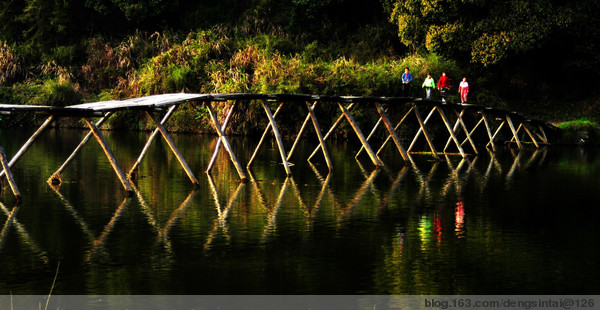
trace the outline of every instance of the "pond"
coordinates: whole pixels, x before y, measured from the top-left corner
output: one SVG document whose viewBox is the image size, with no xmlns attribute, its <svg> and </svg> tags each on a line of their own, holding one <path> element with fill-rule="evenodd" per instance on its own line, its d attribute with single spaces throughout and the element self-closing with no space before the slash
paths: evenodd
<svg viewBox="0 0 600 310">
<path fill-rule="evenodd" d="M 381 157 L 386 166 L 376 170 L 367 157 L 353 158 L 359 146 L 350 142 L 332 142 L 328 144 L 336 168 L 330 173 L 321 157 L 309 164 L 305 160 L 315 147 L 314 141 L 303 141 L 296 151 L 290 178 L 286 176 L 274 144 L 264 148 L 252 167 L 252 182 L 241 183 L 229 158 L 221 152 L 211 175 L 204 173 L 216 142 L 215 136 L 178 134 L 172 137 L 201 183 L 195 189 L 164 141 L 155 141 L 139 168 L 133 196 L 126 193 L 97 143 L 92 139 L 62 174 L 63 183 L 54 187 L 45 182 L 62 163 L 86 133 L 78 129 L 52 129 L 44 133 L 12 170 L 24 200 L 18 206 L 5 180 L 1 191 L 0 294 L 54 294 L 63 295 L 155 294 L 202 295 L 225 294 L 369 294 L 376 295 L 405 294 L 447 295 L 464 294 L 599 294 L 600 288 L 599 246 L 600 155 L 596 149 L 552 147 L 538 150 L 529 147 L 520 152 L 507 148 L 465 159 L 454 155 L 437 161 L 425 155 L 413 155 L 414 162 L 406 165 L 391 146 Z M 131 168 L 148 137 L 148 132 L 104 132 L 122 168 Z M 11 158 L 32 132 L 28 129 L 1 130 L 0 143 Z M 230 139 L 242 163 L 248 160 L 257 142 L 254 138 L 234 137 Z"/>
</svg>

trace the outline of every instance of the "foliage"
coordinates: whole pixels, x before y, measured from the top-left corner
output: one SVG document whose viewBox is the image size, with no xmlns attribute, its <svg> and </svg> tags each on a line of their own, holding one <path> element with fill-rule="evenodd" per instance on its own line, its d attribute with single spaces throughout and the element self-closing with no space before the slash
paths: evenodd
<svg viewBox="0 0 600 310">
<path fill-rule="evenodd" d="M 495 64 L 515 54 L 524 53 L 544 45 L 555 32 L 566 27 L 570 18 L 569 11 L 560 10 L 549 0 L 537 0 L 533 1 L 513 0 L 507 2 L 470 0 L 466 1 L 428 0 L 402 0 L 396 2 L 391 15 L 392 21 L 397 25 L 400 41 L 418 51 L 428 50 L 449 57 L 461 57 L 485 65 Z"/>
<path fill-rule="evenodd" d="M 15 78 L 22 70 L 20 62 L 18 55 L 14 52 L 13 48 L 5 42 L 0 41 L 0 85 L 2 85 L 15 79 Z"/>
<path fill-rule="evenodd" d="M 561 123 L 556 127 L 562 129 L 562 143 L 591 144 L 600 144 L 600 127 L 597 123 L 592 121 L 587 118 L 581 118 L 576 120 Z"/>
</svg>

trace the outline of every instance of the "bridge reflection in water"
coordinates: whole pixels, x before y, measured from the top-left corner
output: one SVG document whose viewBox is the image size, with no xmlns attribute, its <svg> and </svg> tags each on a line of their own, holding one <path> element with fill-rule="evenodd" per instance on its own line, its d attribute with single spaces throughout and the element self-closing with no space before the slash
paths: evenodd
<svg viewBox="0 0 600 310">
<path fill-rule="evenodd" d="M 303 193 L 303 186 L 299 186 L 292 175 L 281 181 L 267 181 L 255 180 L 251 173 L 252 182 L 239 182 L 236 186 L 220 189 L 210 174 L 205 174 L 214 209 L 211 229 L 205 235 L 203 249 L 208 253 L 215 238 L 223 238 L 230 244 L 234 238 L 229 227 L 233 221 L 248 221 L 247 216 L 259 216 L 262 229 L 257 244 L 264 243 L 277 234 L 278 224 L 277 219 L 283 204 L 287 207 L 285 212 L 295 212 L 304 221 L 304 231 L 311 231 L 315 222 L 320 216 L 331 217 L 339 230 L 356 217 L 380 218 L 392 208 L 397 208 L 398 196 L 404 194 L 402 187 L 405 183 L 416 184 L 410 196 L 405 198 L 411 205 L 428 204 L 437 201 L 454 200 L 454 229 L 456 236 L 463 237 L 469 233 L 465 230 L 465 222 L 469 215 L 462 198 L 465 184 L 469 183 L 472 191 L 474 183 L 482 195 L 490 178 L 503 178 L 506 187 L 510 188 L 516 174 L 537 165 L 543 165 L 547 149 L 539 149 L 532 152 L 513 152 L 511 166 L 502 166 L 492 153 L 471 159 L 445 156 L 441 161 L 410 162 L 395 173 L 385 169 L 375 169 L 368 173 L 357 160 L 363 179 L 350 193 L 345 187 L 341 192 L 332 185 L 332 174 L 322 175 L 314 165 L 310 164 L 318 190 L 311 190 L 309 195 Z M 154 244 L 169 262 L 173 253 L 170 234 L 171 230 L 188 211 L 191 203 L 198 192 L 197 188 L 192 189 L 184 200 L 170 212 L 167 219 L 156 219 L 156 209 L 147 202 L 147 198 L 153 191 L 144 193 L 134 186 L 134 197 L 126 196 L 118 206 L 99 234 L 95 234 L 86 222 L 86 218 L 78 213 L 79 207 L 71 203 L 60 191 L 61 184 L 49 184 L 62 204 L 89 244 L 85 261 L 89 262 L 110 254 L 104 248 L 106 241 L 117 224 L 135 199 L 147 223 L 152 229 L 155 239 Z M 29 247 L 44 263 L 48 261 L 48 254 L 38 245 L 18 219 L 19 204 L 11 209 L 1 202 L 0 207 L 6 218 L 0 236 L 0 251 L 11 230 L 15 230 L 24 247 Z M 420 230 L 423 239 L 427 239 L 432 232 L 436 242 L 441 242 L 441 230 L 437 210 L 431 219 L 423 214 Z M 405 231 L 400 231 L 398 242 L 403 245 Z M 329 206 L 327 212 L 320 209 L 324 202 Z M 367 210 L 364 205 L 374 206 Z M 482 166 L 481 161 L 487 161 Z"/>
</svg>

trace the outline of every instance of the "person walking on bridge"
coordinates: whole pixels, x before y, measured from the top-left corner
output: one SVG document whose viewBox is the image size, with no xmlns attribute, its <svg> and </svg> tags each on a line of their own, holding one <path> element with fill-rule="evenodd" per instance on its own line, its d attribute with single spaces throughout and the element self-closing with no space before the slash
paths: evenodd
<svg viewBox="0 0 600 310">
<path fill-rule="evenodd" d="M 421 88 L 425 88 L 426 92 L 426 99 L 429 100 L 431 99 L 431 95 L 432 91 L 435 87 L 435 82 L 430 73 L 427 73 L 427 77 L 423 83 Z"/>
<path fill-rule="evenodd" d="M 460 94 L 461 99 L 461 103 L 467 103 L 467 98 L 469 90 L 469 85 L 467 81 L 466 77 L 463 77 L 462 81 L 460 82 L 458 91 Z"/>
<path fill-rule="evenodd" d="M 438 80 L 437 87 L 440 93 L 441 99 L 441 100 L 444 104 L 446 101 L 446 97 L 448 89 L 449 91 L 450 85 L 450 80 L 448 76 L 447 76 L 445 72 L 442 72 L 442 74 Z"/>
<path fill-rule="evenodd" d="M 410 85 L 413 79 L 408 67 L 407 68 L 406 66 L 405 71 L 402 75 L 402 84 L 403 96 L 408 97 L 410 96 Z"/>
</svg>

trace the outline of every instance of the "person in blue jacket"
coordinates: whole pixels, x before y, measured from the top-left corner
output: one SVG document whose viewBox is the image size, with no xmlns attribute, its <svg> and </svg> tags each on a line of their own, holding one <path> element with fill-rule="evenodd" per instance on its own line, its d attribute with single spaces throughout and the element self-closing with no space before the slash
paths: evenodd
<svg viewBox="0 0 600 310">
<path fill-rule="evenodd" d="M 406 66 L 405 71 L 402 76 L 402 86 L 403 96 L 408 97 L 410 96 L 410 85 L 413 80 L 413 78 L 410 72 L 408 66 L 407 68 Z"/>
</svg>

